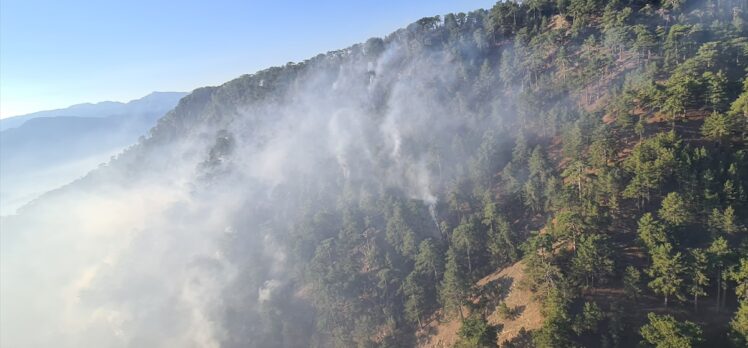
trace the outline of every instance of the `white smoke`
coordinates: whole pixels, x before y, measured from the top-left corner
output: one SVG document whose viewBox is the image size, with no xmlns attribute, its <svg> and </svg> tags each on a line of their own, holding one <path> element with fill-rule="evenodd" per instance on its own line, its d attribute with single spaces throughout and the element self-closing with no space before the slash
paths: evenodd
<svg viewBox="0 0 748 348">
<path fill-rule="evenodd" d="M 275 290 L 280 286 L 280 282 L 274 279 L 266 281 L 260 289 L 258 289 L 258 302 L 261 303 L 265 302 L 269 300 L 273 294 L 274 290 Z"/>
<path fill-rule="evenodd" d="M 426 205 L 438 229 L 436 211 L 437 193 L 445 185 L 430 167 L 433 155 L 413 144 L 413 139 L 436 139 L 448 144 L 463 122 L 451 114 L 450 101 L 422 93 L 432 85 L 453 85 L 455 78 L 450 56 L 438 53 L 408 62 L 404 46 L 393 42 L 377 60 L 352 58 L 344 51 L 334 58 L 340 68 L 329 70 L 313 66 L 292 85 L 288 98 L 281 104 L 271 102 L 241 106 L 222 124 L 236 140 L 234 152 L 215 157 L 225 172 L 204 168 L 216 130 L 210 125 L 180 135 L 173 144 L 141 146 L 82 181 L 45 197 L 16 216 L 2 218 L 0 336 L 2 346 L 13 347 L 146 347 L 218 347 L 231 334 L 223 321 L 228 308 L 226 295 L 242 284 L 238 277 L 245 276 L 259 284 L 251 289 L 235 289 L 252 293 L 241 307 L 250 310 L 272 299 L 288 281 L 288 249 L 274 237 L 276 232 L 266 221 L 295 216 L 291 197 L 330 177 L 349 182 L 361 182 L 399 189 Z M 263 275 L 242 275 L 242 262 L 259 262 Z M 264 88 L 272 83 L 262 78 L 254 88 Z M 382 100 L 383 108 L 375 112 L 372 106 Z"/>
</svg>

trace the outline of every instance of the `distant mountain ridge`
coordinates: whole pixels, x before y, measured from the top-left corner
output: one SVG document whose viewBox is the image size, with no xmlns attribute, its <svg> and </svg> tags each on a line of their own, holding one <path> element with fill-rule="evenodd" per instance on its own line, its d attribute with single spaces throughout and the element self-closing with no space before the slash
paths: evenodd
<svg viewBox="0 0 748 348">
<path fill-rule="evenodd" d="M 126 147 L 136 143 L 139 137 L 146 134 L 156 121 L 173 108 L 186 93 L 178 92 L 154 92 L 142 98 L 125 103 L 107 102 L 80 104 L 63 109 L 43 111 L 1 120 L 0 143 L 0 203 L 3 215 L 24 204 L 38 195 L 67 183 L 85 174 Z"/>
<path fill-rule="evenodd" d="M 188 93 L 182 92 L 152 92 L 144 97 L 127 102 L 104 101 L 95 103 L 88 103 L 76 104 L 66 108 L 42 111 L 0 119 L 0 131 L 20 127 L 27 121 L 34 118 L 68 116 L 100 118 L 116 115 L 128 115 L 157 112 L 164 113 L 171 109 L 179 100 Z"/>
</svg>

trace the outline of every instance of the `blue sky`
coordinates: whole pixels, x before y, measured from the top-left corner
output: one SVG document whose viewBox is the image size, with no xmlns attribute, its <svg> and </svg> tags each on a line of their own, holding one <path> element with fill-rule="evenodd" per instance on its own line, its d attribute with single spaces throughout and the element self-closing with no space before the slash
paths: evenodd
<svg viewBox="0 0 748 348">
<path fill-rule="evenodd" d="M 327 51 L 342 48 L 375 36 L 383 36 L 424 16 L 492 7 L 496 0 L 364 0 L 360 1 L 342 0 L 301 1 L 279 0 L 214 0 L 210 1 L 120 0 L 81 1 L 75 0 L 0 0 L 0 118 L 42 110 L 65 107 L 77 103 L 109 100 L 126 101 L 143 96 L 152 91 L 189 91 L 200 86 L 217 85 L 243 74 L 292 61 L 299 61 Z"/>
</svg>

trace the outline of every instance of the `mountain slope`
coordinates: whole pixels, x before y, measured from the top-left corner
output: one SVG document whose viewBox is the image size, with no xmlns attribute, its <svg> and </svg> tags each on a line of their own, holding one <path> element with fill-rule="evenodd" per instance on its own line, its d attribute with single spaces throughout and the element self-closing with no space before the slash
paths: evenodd
<svg viewBox="0 0 748 348">
<path fill-rule="evenodd" d="M 16 216 L 2 220 L 1 273 L 0 339 L 4 345 L 58 346 L 403 347 L 440 339 L 427 329 L 437 321 L 448 322 L 449 342 L 458 347 L 528 346 L 545 347 L 742 345 L 746 335 L 745 271 L 748 168 L 746 145 L 748 106 L 748 44 L 744 1 L 573 1 L 498 2 L 492 9 L 422 19 L 381 39 L 237 78 L 220 86 L 201 88 L 187 95 L 137 144 L 86 177 L 40 198 Z M 514 279 L 507 295 L 504 281 L 489 282 L 496 275 Z"/>
</svg>

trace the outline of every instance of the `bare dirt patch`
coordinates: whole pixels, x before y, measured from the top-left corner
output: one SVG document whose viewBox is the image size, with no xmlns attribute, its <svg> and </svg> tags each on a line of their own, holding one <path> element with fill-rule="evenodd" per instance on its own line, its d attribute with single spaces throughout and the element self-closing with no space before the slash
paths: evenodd
<svg viewBox="0 0 748 348">
<path fill-rule="evenodd" d="M 525 332 L 535 330 L 541 327 L 544 319 L 540 311 L 541 305 L 533 299 L 532 293 L 521 286 L 525 277 L 524 270 L 525 264 L 521 261 L 511 266 L 495 272 L 479 280 L 475 286 L 477 291 L 480 295 L 473 302 L 486 301 L 492 303 L 487 309 L 487 319 L 490 325 L 498 326 L 500 330 L 497 336 L 497 347 L 500 343 L 513 340 Z M 451 347 L 458 339 L 458 333 L 461 323 L 459 315 L 442 321 L 433 320 L 417 333 L 419 347 L 440 348 Z M 505 303 L 513 312 L 512 316 L 503 319 L 496 309 L 499 302 Z M 463 314 L 468 315 L 469 313 L 466 309 Z"/>
</svg>

